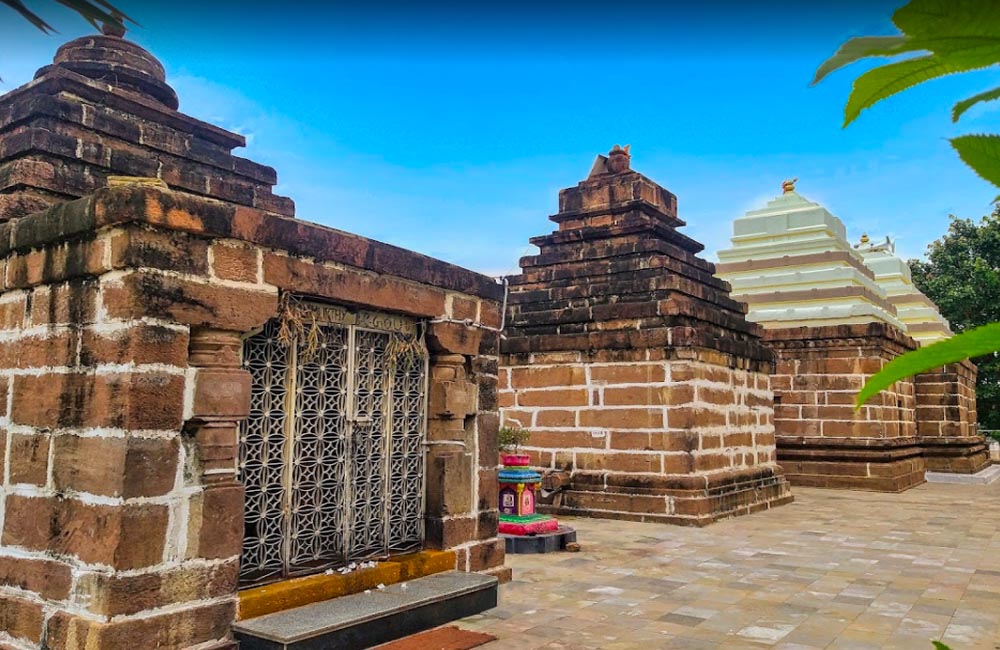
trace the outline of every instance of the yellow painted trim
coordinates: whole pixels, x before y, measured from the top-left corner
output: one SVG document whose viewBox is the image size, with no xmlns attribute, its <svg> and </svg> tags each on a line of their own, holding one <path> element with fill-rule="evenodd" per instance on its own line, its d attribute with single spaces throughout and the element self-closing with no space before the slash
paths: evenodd
<svg viewBox="0 0 1000 650">
<path fill-rule="evenodd" d="M 416 553 L 394 557 L 379 562 L 375 567 L 355 570 L 345 575 L 335 572 L 295 578 L 271 584 L 239 591 L 239 620 L 244 620 L 329 599 L 377 588 L 379 584 L 387 585 L 454 569 L 456 565 L 456 555 L 454 551 L 427 550 Z"/>
</svg>

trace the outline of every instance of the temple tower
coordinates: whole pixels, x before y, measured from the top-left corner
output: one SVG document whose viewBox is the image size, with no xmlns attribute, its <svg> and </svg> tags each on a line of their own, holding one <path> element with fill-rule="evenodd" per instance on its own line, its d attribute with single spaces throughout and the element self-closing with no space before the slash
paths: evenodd
<svg viewBox="0 0 1000 650">
<path fill-rule="evenodd" d="M 497 536 L 496 376 L 502 289 L 492 279 L 400 248 L 294 218 L 294 204 L 272 192 L 276 171 L 232 154 L 244 138 L 181 113 L 162 66 L 147 51 L 117 36 L 99 35 L 68 42 L 33 81 L 0 97 L 0 437 L 0 646 L 17 650 L 235 650 L 234 620 L 347 592 L 333 569 L 353 560 L 379 559 L 379 568 L 350 582 L 354 589 L 450 569 L 503 574 L 504 543 Z M 251 598 L 263 584 L 280 585 L 282 597 Z"/>
<path fill-rule="evenodd" d="M 926 466 L 924 436 L 950 427 L 932 425 L 928 419 L 918 432 L 918 417 L 968 420 L 968 387 L 962 388 L 962 397 L 922 397 L 918 405 L 917 386 L 927 379 L 905 380 L 878 394 L 857 412 L 852 405 L 866 379 L 895 357 L 919 346 L 909 331 L 927 341 L 948 334 L 947 326 L 929 301 L 912 287 L 905 264 L 880 245 L 850 246 L 843 223 L 822 206 L 797 194 L 792 181 L 783 184 L 783 193 L 758 210 L 751 211 L 734 222 L 731 248 L 719 252 L 718 275 L 731 283 L 734 297 L 749 304 L 748 318 L 765 327 L 765 339 L 778 355 L 777 369 L 771 380 L 775 395 L 775 426 L 779 461 L 792 484 L 899 491 L 923 482 Z M 961 399 L 966 406 L 961 417 L 937 403 Z M 926 392 L 944 390 L 937 380 L 929 383 Z M 967 379 L 969 368 L 964 366 L 948 376 L 963 374 Z"/>
<path fill-rule="evenodd" d="M 745 319 L 743 306 L 729 298 L 727 285 L 713 276 L 714 266 L 696 255 L 703 247 L 678 231 L 677 197 L 630 168 L 629 151 L 616 146 L 607 157 L 600 155 L 587 179 L 559 193 L 559 212 L 549 218 L 559 225 L 556 232 L 531 239 L 540 253 L 521 259 L 521 274 L 509 279 L 509 306 L 501 351 L 500 398 L 503 419 L 532 430 L 527 448 L 537 469 L 560 473 L 564 487 L 547 508 L 561 513 L 702 525 L 722 517 L 747 513 L 788 502 L 792 498 L 775 460 L 769 375 L 774 355 L 762 344 L 759 328 Z"/>
</svg>

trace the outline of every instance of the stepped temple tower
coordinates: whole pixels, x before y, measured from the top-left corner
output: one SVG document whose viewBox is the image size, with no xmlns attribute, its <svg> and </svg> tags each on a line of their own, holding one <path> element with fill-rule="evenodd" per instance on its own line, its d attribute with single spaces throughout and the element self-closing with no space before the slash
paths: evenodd
<svg viewBox="0 0 1000 650">
<path fill-rule="evenodd" d="M 941 376 L 900 381 L 855 412 L 853 402 L 864 381 L 895 357 L 918 346 L 910 331 L 926 340 L 948 335 L 947 325 L 930 302 L 913 287 L 904 264 L 884 245 L 851 247 L 843 223 L 825 208 L 797 194 L 792 181 L 783 184 L 783 194 L 733 222 L 732 248 L 719 252 L 718 274 L 731 284 L 735 298 L 748 304 L 748 318 L 765 327 L 765 339 L 778 356 L 777 369 L 772 379 L 775 402 L 775 426 L 779 462 L 792 484 L 900 491 L 923 482 L 927 466 L 974 472 L 981 468 L 982 442 L 963 423 L 974 422 L 974 403 L 970 404 L 969 364 L 962 364 Z M 944 391 L 943 383 L 966 381 L 960 395 L 953 390 L 930 397 L 930 391 Z M 929 457 L 942 454 L 966 460 L 932 463 Z M 935 418 L 936 425 L 918 426 L 918 414 Z M 962 427 L 963 435 L 942 434 Z M 935 440 L 928 442 L 932 428 Z"/>
<path fill-rule="evenodd" d="M 559 193 L 559 212 L 549 218 L 559 226 L 556 232 L 531 239 L 540 253 L 521 259 L 521 275 L 510 278 L 507 321 L 501 346 L 500 400 L 503 419 L 532 430 L 527 449 L 536 468 L 561 476 L 562 489 L 551 500 L 547 511 L 694 525 L 787 503 L 792 497 L 776 462 L 769 377 L 775 358 L 761 340 L 759 327 L 745 320 L 744 307 L 729 296 L 727 284 L 714 277 L 714 265 L 696 256 L 704 247 L 677 231 L 685 223 L 677 217 L 677 197 L 630 168 L 629 151 L 616 146 L 607 157 L 599 156 L 587 180 Z"/>
<path fill-rule="evenodd" d="M 18 650 L 235 649 L 234 620 L 373 586 L 454 568 L 503 575 L 504 545 L 497 533 L 497 359 L 503 289 L 490 278 L 402 249 L 294 218 L 293 201 L 273 193 L 275 170 L 232 154 L 245 138 L 178 112 L 178 99 L 153 55 L 123 38 L 100 34 L 66 43 L 31 82 L 0 97 L 0 420 L 0 646 Z M 379 566 L 345 579 L 334 569 L 372 558 Z"/>
</svg>

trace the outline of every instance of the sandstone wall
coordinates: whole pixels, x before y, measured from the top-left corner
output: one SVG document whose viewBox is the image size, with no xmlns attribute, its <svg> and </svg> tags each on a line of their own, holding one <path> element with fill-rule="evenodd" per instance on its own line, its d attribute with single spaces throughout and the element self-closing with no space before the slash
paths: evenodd
<svg viewBox="0 0 1000 650">
<path fill-rule="evenodd" d="M 662 478 L 723 470 L 751 478 L 756 467 L 775 463 L 775 449 L 768 375 L 687 360 L 665 360 L 641 363 L 537 363 L 503 368 L 500 377 L 500 401 L 506 423 L 519 423 L 532 431 L 525 449 L 539 468 L 572 472 L 575 489 L 559 505 L 563 512 L 693 524 L 709 515 L 736 514 L 752 508 L 751 498 L 730 497 L 725 504 L 712 500 L 694 500 L 686 483 L 678 481 L 672 493 L 630 493 L 643 481 L 651 488 L 669 485 Z"/>
<path fill-rule="evenodd" d="M 915 396 L 913 380 L 904 380 L 881 392 L 856 411 L 853 405 L 857 394 L 869 376 L 900 354 L 915 348 L 916 344 L 892 326 L 883 323 L 767 330 L 765 336 L 780 358 L 771 383 L 775 393 L 775 425 L 779 462 L 793 484 L 893 491 L 900 491 L 922 482 L 925 468 L 914 419 Z"/>
<path fill-rule="evenodd" d="M 497 537 L 495 433 L 496 335 L 482 327 L 499 325 L 497 289 L 489 280 L 447 265 L 413 265 L 419 256 L 313 225 L 289 220 L 283 235 L 268 213 L 135 185 L 107 191 L 0 225 L 3 289 L 0 299 L 0 380 L 3 399 L 3 485 L 0 506 L 0 634 L 16 648 L 231 648 L 229 627 L 235 615 L 237 577 L 243 530 L 243 486 L 236 481 L 237 427 L 249 410 L 249 375 L 240 366 L 241 339 L 276 314 L 279 291 L 450 321 L 430 325 L 431 372 L 427 512 L 427 545 L 457 550 L 460 569 L 483 570 L 501 566 L 504 546 Z M 321 258 L 281 245 L 304 241 L 330 251 Z M 410 269 L 395 277 L 365 269 L 381 258 L 385 266 Z"/>
<path fill-rule="evenodd" d="M 917 433 L 920 438 L 928 470 L 932 471 L 962 473 L 975 473 L 991 465 L 986 440 L 978 434 L 976 403 L 976 367 L 969 360 L 940 368 L 915 376 L 915 390 Z"/>
</svg>

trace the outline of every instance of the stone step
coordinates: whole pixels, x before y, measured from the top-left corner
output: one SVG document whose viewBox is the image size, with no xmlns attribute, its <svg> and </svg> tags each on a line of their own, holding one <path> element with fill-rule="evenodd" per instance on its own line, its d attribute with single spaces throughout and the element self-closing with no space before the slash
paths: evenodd
<svg viewBox="0 0 1000 650">
<path fill-rule="evenodd" d="M 370 591 L 328 600 L 238 622 L 233 628 L 241 650 L 361 650 L 444 624 L 495 607 L 498 601 L 498 582 L 495 577 L 474 573 L 448 571 Z"/>
<path fill-rule="evenodd" d="M 988 485 L 1000 479 L 1000 465 L 991 465 L 974 474 L 964 474 L 937 472 L 929 471 L 925 472 L 925 478 L 928 483 L 942 483 L 976 485 Z"/>
</svg>

